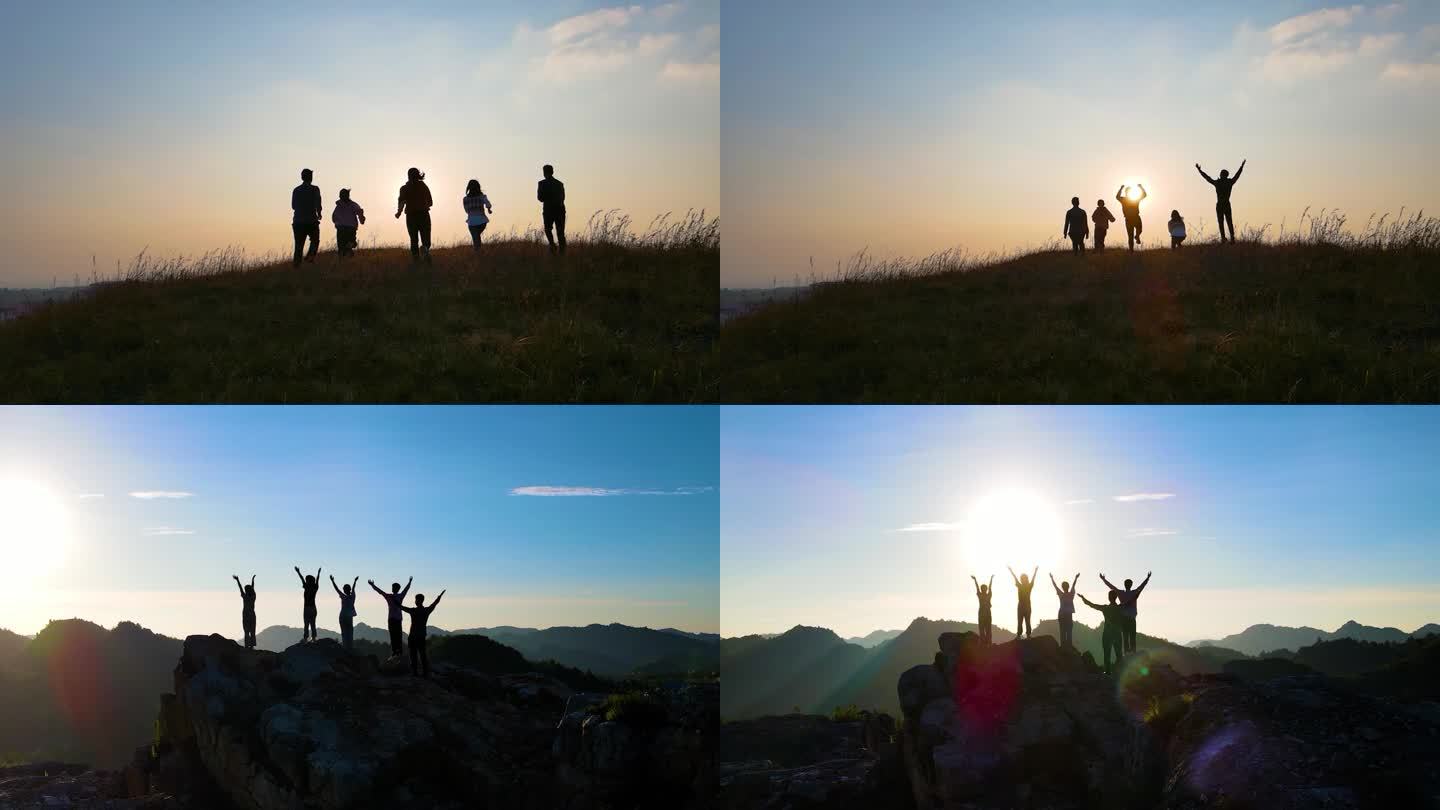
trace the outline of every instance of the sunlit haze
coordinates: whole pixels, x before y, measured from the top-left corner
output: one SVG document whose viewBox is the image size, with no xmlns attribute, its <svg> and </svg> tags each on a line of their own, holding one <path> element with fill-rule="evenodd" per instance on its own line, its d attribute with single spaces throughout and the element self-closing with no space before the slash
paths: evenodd
<svg viewBox="0 0 1440 810">
<path fill-rule="evenodd" d="M 359 576 L 359 621 L 384 626 L 384 603 L 364 585 L 414 578 L 412 593 L 448 594 L 432 623 L 450 629 L 507 625 L 537 627 L 611 622 L 712 633 L 718 628 L 718 486 L 717 412 L 699 408 L 316 407 L 186 408 L 0 408 L 0 563 L 7 575 L 0 593 L 0 627 L 33 634 L 51 619 L 79 617 L 108 626 L 127 619 L 172 636 L 216 632 L 239 638 L 241 602 L 231 576 L 257 576 L 259 626 L 302 624 L 302 598 L 293 565 L 309 574 L 324 566 L 318 626 L 337 629 L 338 604 L 327 575 L 346 583 Z"/>
<path fill-rule="evenodd" d="M 397 194 L 410 166 L 423 170 L 436 202 L 432 214 L 437 244 L 468 240 L 461 201 L 467 180 L 478 178 L 496 209 L 487 236 L 540 226 L 535 190 L 544 163 L 566 184 L 572 234 L 597 210 L 620 209 L 642 228 L 659 214 L 697 209 L 719 214 L 719 2 L 710 0 L 617 5 L 589 1 L 292 4 L 99 3 L 95 2 L 8 3 L 0 40 L 0 172 L 7 190 L 0 200 L 0 288 L 88 282 L 94 269 L 105 276 L 141 252 L 170 257 L 235 246 L 252 255 L 287 253 L 291 245 L 290 192 L 308 166 L 324 196 L 323 247 L 335 245 L 329 214 L 342 186 L 367 210 L 359 244 L 404 242 L 404 223 L 393 218 Z"/>
<path fill-rule="evenodd" d="M 1137 5 L 1106 0 L 1080 4 L 859 3 L 789 2 L 726 5 L 722 99 L 722 194 L 731 203 L 722 258 L 722 283 L 728 287 L 766 287 L 810 280 L 835 273 L 837 263 L 864 249 L 877 256 L 916 256 L 955 247 L 977 254 L 1025 249 L 1061 239 L 1065 211 L 1075 195 L 1088 212 L 1103 198 L 1115 214 L 1118 187 L 1143 181 L 1150 195 L 1141 208 L 1148 246 L 1161 246 L 1171 209 L 1179 210 L 1196 236 L 1215 236 L 1215 194 L 1193 167 L 1198 161 L 1212 177 L 1250 161 L 1232 197 L 1236 229 L 1295 227 L 1302 211 L 1340 208 L 1359 232 L 1370 214 L 1440 210 L 1440 167 L 1433 146 L 1440 134 L 1440 4 L 1416 0 L 1362 4 L 1255 0 Z"/>
<path fill-rule="evenodd" d="M 1027 574 L 1039 565 L 1033 620 L 1053 618 L 1058 605 L 1047 579 L 1067 580 L 1080 571 L 1079 593 L 1104 602 L 1100 572 L 1116 583 L 1155 572 L 1140 608 L 1140 631 L 1180 642 L 1221 637 L 1258 623 L 1335 629 L 1348 620 L 1409 631 L 1440 619 L 1440 505 L 1433 493 L 1440 457 L 1440 412 L 1433 408 L 977 407 L 918 408 L 888 407 L 724 407 L 721 418 L 721 626 L 724 636 L 782 632 L 798 624 L 827 627 L 846 637 L 905 627 L 916 617 L 976 621 L 977 605 L 970 577 L 995 580 L 994 622 L 1014 628 L 1015 589 L 1005 566 Z M 1100 616 L 1085 609 L 1076 618 L 1094 627 Z"/>
</svg>

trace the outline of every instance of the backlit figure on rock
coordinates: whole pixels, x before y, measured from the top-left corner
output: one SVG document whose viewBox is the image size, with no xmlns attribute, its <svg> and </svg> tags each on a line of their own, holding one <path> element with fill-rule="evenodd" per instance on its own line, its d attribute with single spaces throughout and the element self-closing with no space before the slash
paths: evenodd
<svg viewBox="0 0 1440 810">
<path fill-rule="evenodd" d="M 1017 578 L 1012 568 L 1008 566 L 1018 593 L 1017 616 L 1017 627 L 1016 636 L 1020 638 L 1022 627 L 1026 638 L 1031 637 L 1031 595 L 1035 582 L 1034 578 L 1038 573 L 1038 566 L 1035 567 L 1031 575 L 1020 574 Z"/>
<path fill-rule="evenodd" d="M 976 588 L 976 594 L 979 605 L 978 621 L 980 639 L 987 645 L 992 643 L 992 626 L 991 603 L 993 592 L 993 575 L 990 576 L 988 585 L 981 585 L 975 577 L 971 575 Z"/>
</svg>

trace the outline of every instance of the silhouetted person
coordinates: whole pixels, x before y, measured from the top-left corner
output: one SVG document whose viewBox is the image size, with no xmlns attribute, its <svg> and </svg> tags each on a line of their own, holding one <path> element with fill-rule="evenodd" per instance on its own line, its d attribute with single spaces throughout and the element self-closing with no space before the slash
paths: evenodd
<svg viewBox="0 0 1440 810">
<path fill-rule="evenodd" d="M 318 251 L 319 227 L 322 217 L 322 198 L 320 189 L 312 184 L 313 174 L 311 169 L 306 168 L 301 171 L 302 183 L 292 190 L 293 230 L 295 244 L 293 266 L 299 268 L 303 252 L 305 260 L 313 262 Z M 308 236 L 310 243 L 308 253 L 304 253 L 305 240 Z"/>
<path fill-rule="evenodd" d="M 332 573 L 330 580 L 341 602 L 339 621 L 341 627 L 342 643 L 345 649 L 349 650 L 353 648 L 353 617 L 358 614 L 355 607 L 356 595 L 353 587 L 358 581 L 358 575 L 351 583 L 344 586 L 342 590 L 336 583 Z"/>
<path fill-rule="evenodd" d="M 1072 253 L 1079 255 L 1084 253 L 1084 240 L 1089 234 L 1088 218 L 1087 213 L 1080 206 L 1079 197 L 1072 197 L 1072 207 L 1066 213 L 1063 233 L 1062 235 L 1071 239 L 1072 243 Z"/>
<path fill-rule="evenodd" d="M 1062 648 L 1073 649 L 1073 641 L 1074 587 L 1078 587 L 1078 572 L 1070 583 L 1062 581 L 1057 587 L 1052 573 L 1049 576 L 1060 603 L 1057 619 L 1060 632 Z"/>
<path fill-rule="evenodd" d="M 433 204 L 433 199 L 427 185 L 423 182 L 424 174 L 414 167 L 408 170 L 406 183 L 400 188 L 396 215 L 397 220 L 404 212 L 411 245 L 412 260 L 424 259 L 428 264 L 431 260 L 430 254 L 431 238 L 431 221 L 429 211 Z"/>
<path fill-rule="evenodd" d="M 356 202 L 350 199 L 350 189 L 341 189 L 337 200 L 332 210 L 332 222 L 335 226 L 338 257 L 353 256 L 358 242 L 357 235 L 359 225 L 364 224 L 365 216 L 363 208 Z"/>
<path fill-rule="evenodd" d="M 1220 234 L 1222 243 L 1226 242 L 1226 225 L 1228 224 L 1231 244 L 1235 242 L 1235 234 L 1230 199 L 1232 189 L 1235 183 L 1239 180 L 1247 161 L 1243 160 L 1241 165 L 1233 178 L 1229 177 L 1229 171 L 1222 168 L 1218 179 L 1212 178 L 1206 174 L 1197 162 L 1195 166 L 1202 177 L 1215 188 L 1216 196 L 1216 211 L 1220 226 Z"/>
<path fill-rule="evenodd" d="M 1112 674 L 1111 654 L 1114 650 L 1114 659 L 1117 664 L 1122 659 L 1123 620 L 1123 607 L 1117 604 L 1118 592 L 1112 588 L 1109 592 L 1109 605 L 1097 605 L 1081 595 L 1080 598 L 1089 606 L 1103 614 L 1104 618 L 1102 630 L 1102 645 L 1104 665 L 1104 671 L 1108 674 Z"/>
<path fill-rule="evenodd" d="M 414 580 L 411 576 L 402 590 L 399 583 L 392 583 L 392 593 L 387 593 L 378 588 L 372 580 L 367 580 L 368 584 L 387 602 L 388 611 L 387 618 L 391 649 L 393 658 L 399 658 L 403 653 L 402 639 L 403 635 L 403 601 Z"/>
<path fill-rule="evenodd" d="M 1134 652 L 1136 648 L 1136 629 L 1138 610 L 1137 603 L 1139 597 L 1151 578 L 1151 572 L 1147 572 L 1147 576 L 1138 588 L 1132 588 L 1133 581 L 1129 579 L 1124 580 L 1124 591 L 1119 590 L 1100 573 L 1100 578 L 1105 585 L 1113 590 L 1119 591 L 1119 598 L 1124 620 L 1122 639 L 1125 652 Z"/>
<path fill-rule="evenodd" d="M 482 241 L 482 235 L 489 221 L 488 213 L 493 213 L 493 208 L 488 198 L 484 193 L 479 181 L 472 178 L 467 185 L 462 204 L 467 216 L 467 226 L 472 237 L 474 249 L 479 252 Z"/>
<path fill-rule="evenodd" d="M 991 605 L 993 593 L 993 575 L 990 576 L 988 585 L 981 585 L 972 574 L 972 580 L 975 584 L 977 597 L 979 604 L 979 612 L 978 621 L 980 639 L 987 645 L 992 643 L 992 622 Z"/>
<path fill-rule="evenodd" d="M 1038 565 L 1028 577 L 1023 573 L 1017 578 L 1012 568 L 1008 567 L 1018 591 L 1017 618 L 1017 628 L 1016 635 L 1019 639 L 1022 627 L 1026 638 L 1031 637 L 1031 595 L 1035 583 L 1034 578 L 1038 573 Z"/>
<path fill-rule="evenodd" d="M 559 253 L 564 253 L 566 248 L 565 229 L 566 210 L 565 205 L 565 191 L 563 183 L 554 177 L 554 167 L 547 163 L 542 169 L 544 177 L 537 185 L 537 198 L 542 204 L 542 216 L 544 231 L 552 253 L 557 252 L 557 236 Z"/>
<path fill-rule="evenodd" d="M 1186 238 L 1186 231 L 1185 224 L 1183 219 L 1177 210 L 1172 210 L 1172 214 L 1168 224 L 1168 229 L 1172 242 L 1172 249 L 1178 249 Z"/>
<path fill-rule="evenodd" d="M 1143 225 L 1140 214 L 1140 203 L 1149 196 L 1142 185 L 1137 185 L 1141 193 L 1139 197 L 1131 199 L 1129 195 L 1130 187 L 1122 185 L 1117 193 L 1117 200 L 1121 205 L 1130 250 L 1134 249 L 1136 243 L 1140 242 Z"/>
<path fill-rule="evenodd" d="M 316 598 L 319 588 L 318 578 L 322 569 L 317 568 L 317 573 L 313 576 L 301 574 L 300 570 L 297 565 L 294 569 L 301 581 L 304 596 L 302 641 L 313 641 L 317 639 L 316 630 L 316 619 L 317 615 Z"/>
<path fill-rule="evenodd" d="M 1097 252 L 1104 250 L 1104 241 L 1110 223 L 1116 221 L 1112 213 L 1105 205 L 1105 201 L 1101 199 L 1097 201 L 1097 206 L 1091 217 L 1094 223 L 1094 234 L 1095 244 L 1094 248 Z"/>
<path fill-rule="evenodd" d="M 415 598 L 416 607 L 400 607 L 411 616 L 411 626 L 408 640 L 412 674 L 428 677 L 429 672 L 428 655 L 426 648 L 426 635 L 428 619 L 440 602 L 445 593 L 444 589 L 430 606 L 425 607 L 423 594 L 418 594 Z"/>
<path fill-rule="evenodd" d="M 253 574 L 249 586 L 243 586 L 237 575 L 232 576 L 240 590 L 242 601 L 242 626 L 244 634 L 244 645 L 248 650 L 256 647 L 256 615 L 255 611 L 256 595 L 254 584 L 255 578 Z"/>
</svg>

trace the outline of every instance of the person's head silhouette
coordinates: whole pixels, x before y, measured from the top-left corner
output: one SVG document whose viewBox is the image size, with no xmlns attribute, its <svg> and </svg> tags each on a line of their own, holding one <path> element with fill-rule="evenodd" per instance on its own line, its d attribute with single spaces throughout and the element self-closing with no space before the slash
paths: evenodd
<svg viewBox="0 0 1440 810">
<path fill-rule="evenodd" d="M 1117 601 L 1119 595 L 1118 591 L 1112 589 L 1109 592 L 1109 602 L 1113 604 Z"/>
<path fill-rule="evenodd" d="M 415 599 L 415 603 L 417 607 L 423 607 L 425 598 L 423 594 L 416 594 Z"/>
<path fill-rule="evenodd" d="M 1219 177 L 1222 179 L 1228 178 L 1229 174 L 1228 169 L 1222 169 L 1219 173 Z"/>
<path fill-rule="evenodd" d="M 1103 208 L 1105 205 L 1105 201 L 1102 199 L 1098 200 L 1097 201 L 1097 206 Z"/>
<path fill-rule="evenodd" d="M 412 167 L 407 171 L 407 176 L 410 181 L 419 181 L 424 179 L 424 175 L 418 168 Z"/>
<path fill-rule="evenodd" d="M 1061 588 L 1062 592 L 1069 592 L 1070 586 L 1068 581 L 1061 581 Z"/>
<path fill-rule="evenodd" d="M 339 192 L 340 199 L 344 200 L 348 200 L 350 197 L 350 189 L 341 189 Z"/>
<path fill-rule="evenodd" d="M 1132 587 L 1132 580 L 1127 578 L 1124 582 L 1125 588 L 1126 590 L 1130 590 Z"/>
<path fill-rule="evenodd" d="M 1079 207 L 1080 202 L 1078 197 L 1072 197 L 1072 207 Z"/>
<path fill-rule="evenodd" d="M 1019 580 L 1022 585 L 1028 584 L 1029 578 L 1027 574 L 1021 573 Z"/>
<path fill-rule="evenodd" d="M 553 177 L 554 169 L 552 165 L 547 164 L 542 167 L 542 171 L 543 175 L 547 178 Z"/>
<path fill-rule="evenodd" d="M 346 596 L 350 595 L 352 589 L 350 584 L 345 584 L 343 587 L 343 591 Z"/>
<path fill-rule="evenodd" d="M 316 581 L 314 575 L 306 575 L 305 582 L 307 586 L 311 586 L 315 585 Z"/>
<path fill-rule="evenodd" d="M 1177 220 L 1181 219 L 1181 217 L 1177 210 L 1172 209 L 1171 220 Z"/>
<path fill-rule="evenodd" d="M 988 593 L 988 589 L 987 585 L 982 584 L 981 586 L 980 584 L 980 591 L 983 595 L 984 594 Z"/>
<path fill-rule="evenodd" d="M 253 584 L 248 584 L 244 586 L 245 596 L 254 598 L 255 594 L 255 590 Z"/>
<path fill-rule="evenodd" d="M 307 168 L 302 169 L 301 176 L 302 182 L 307 184 L 311 182 L 313 178 L 313 173 L 311 169 Z"/>
<path fill-rule="evenodd" d="M 400 584 L 397 582 L 392 584 L 392 593 L 399 593 L 401 588 Z"/>
<path fill-rule="evenodd" d="M 472 179 L 467 183 L 466 190 L 466 195 L 469 196 L 478 195 L 482 193 L 482 189 L 480 184 L 477 179 Z"/>
</svg>

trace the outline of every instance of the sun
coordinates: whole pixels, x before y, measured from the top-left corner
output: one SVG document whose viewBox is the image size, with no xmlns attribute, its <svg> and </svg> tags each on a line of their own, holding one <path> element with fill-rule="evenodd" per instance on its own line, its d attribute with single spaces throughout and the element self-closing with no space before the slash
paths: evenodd
<svg viewBox="0 0 1440 810">
<path fill-rule="evenodd" d="M 0 479 L 0 566 L 15 574 L 18 580 L 33 581 L 53 573 L 64 561 L 72 542 L 72 529 L 69 511 L 61 499 L 45 486 L 21 479 Z"/>
<path fill-rule="evenodd" d="M 1133 178 L 1125 181 L 1123 185 L 1128 187 L 1127 198 L 1131 200 L 1138 199 L 1141 195 L 1139 185 L 1145 185 L 1148 192 L 1149 188 L 1148 183 L 1142 178 Z"/>
<path fill-rule="evenodd" d="M 965 520 L 961 535 L 962 555 L 968 570 L 983 582 L 992 574 L 1000 581 L 1008 581 L 1007 565 L 1013 567 L 1016 574 L 1029 573 L 1038 565 L 1042 579 L 1062 561 L 1063 531 L 1057 512 L 1047 500 L 1032 492 L 1020 489 L 1007 489 L 988 493 L 973 504 Z"/>
</svg>

